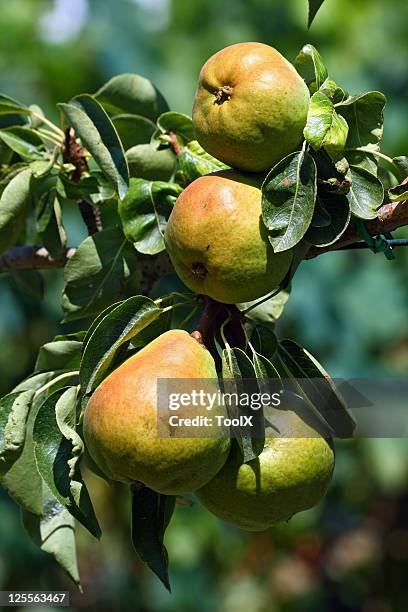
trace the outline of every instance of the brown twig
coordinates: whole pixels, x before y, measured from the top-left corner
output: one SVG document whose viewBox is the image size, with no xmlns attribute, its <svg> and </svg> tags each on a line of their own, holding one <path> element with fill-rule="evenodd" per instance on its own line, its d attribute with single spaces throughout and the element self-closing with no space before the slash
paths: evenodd
<svg viewBox="0 0 408 612">
<path fill-rule="evenodd" d="M 206 296 L 204 299 L 204 308 L 196 329 L 192 332 L 191 336 L 201 343 L 205 345 L 213 357 L 218 371 L 221 371 L 221 360 L 216 345 L 216 340 L 221 346 L 223 342 L 220 333 L 220 328 L 229 317 L 230 321 L 225 325 L 224 332 L 225 337 L 231 346 L 245 348 L 246 342 L 246 337 L 242 326 L 243 320 L 243 316 L 236 306 L 231 304 L 222 304 Z"/>
<path fill-rule="evenodd" d="M 42 269 L 59 268 L 64 267 L 67 262 L 76 252 L 76 248 L 67 248 L 59 258 L 53 258 L 44 247 L 27 246 L 16 246 L 0 257 L 0 273 L 25 270 Z"/>
<path fill-rule="evenodd" d="M 177 156 L 181 155 L 182 151 L 182 147 L 178 141 L 176 133 L 172 131 L 169 131 L 168 134 L 169 140 L 169 144 L 172 149 Z"/>
<path fill-rule="evenodd" d="M 89 172 L 89 169 L 83 146 L 76 141 L 74 130 L 69 126 L 65 132 L 65 140 L 62 149 L 63 162 L 72 164 L 75 168 L 72 178 L 75 182 L 79 182 L 84 173 Z M 88 235 L 92 235 L 103 229 L 100 210 L 97 206 L 85 199 L 79 199 L 78 204 L 80 212 L 88 231 Z"/>
<path fill-rule="evenodd" d="M 366 226 L 368 233 L 372 236 L 389 232 L 408 225 L 408 201 L 402 201 L 385 204 L 378 210 L 378 214 L 376 219 L 366 222 Z M 310 259 L 318 256 L 324 253 L 343 249 L 345 247 L 361 241 L 361 237 L 358 233 L 354 222 L 352 221 L 340 239 L 330 246 L 324 247 L 318 247 L 312 246 L 306 255 L 306 259 Z"/>
</svg>

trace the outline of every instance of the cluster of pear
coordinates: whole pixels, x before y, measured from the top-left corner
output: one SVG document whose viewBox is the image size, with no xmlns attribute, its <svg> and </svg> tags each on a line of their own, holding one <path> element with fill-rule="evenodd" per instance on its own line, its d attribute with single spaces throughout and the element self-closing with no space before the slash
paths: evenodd
<svg viewBox="0 0 408 612">
<path fill-rule="evenodd" d="M 170 330 L 161 335 L 122 364 L 101 383 L 88 402 L 84 415 L 84 434 L 91 457 L 110 479 L 129 483 L 140 482 L 161 494 L 175 495 L 193 490 L 201 502 L 217 516 L 243 529 L 262 530 L 316 504 L 327 489 L 333 470 L 334 452 L 329 438 L 296 403 L 286 401 L 266 415 L 272 426 L 267 432 L 264 449 L 258 458 L 244 464 L 238 443 L 232 442 L 221 418 L 219 428 L 212 426 L 211 436 L 159 437 L 158 424 L 169 415 L 158 412 L 158 379 L 201 379 L 217 381 L 217 373 L 213 357 L 203 344 L 183 330 Z M 219 172 L 199 178 L 183 191 L 173 209 L 166 231 L 166 243 L 175 269 L 189 288 L 225 303 L 235 303 L 257 299 L 281 283 L 291 264 L 291 252 L 274 254 L 262 222 L 258 172 L 264 171 L 296 148 L 301 140 L 309 98 L 307 87 L 291 65 L 273 48 L 257 43 L 243 43 L 226 48 L 209 59 L 202 69 L 193 114 L 193 118 L 198 140 L 208 152 L 237 169 Z M 212 408 L 211 416 L 227 417 L 225 405 L 221 402 Z M 206 406 L 194 407 L 195 416 L 207 416 Z"/>
<path fill-rule="evenodd" d="M 233 303 L 252 301 L 274 290 L 287 275 L 292 259 L 292 250 L 274 254 L 262 219 L 260 187 L 267 171 L 284 157 L 297 149 L 301 143 L 306 122 L 310 96 L 307 86 L 295 69 L 276 49 L 262 43 L 239 43 L 219 51 L 206 62 L 201 71 L 193 109 L 193 122 L 197 140 L 207 152 L 233 169 L 200 177 L 186 188 L 178 199 L 170 216 L 166 231 L 166 245 L 175 270 L 186 285 L 195 292 L 207 295 L 220 302 Z"/>
<path fill-rule="evenodd" d="M 158 379 L 202 379 L 216 381 L 217 377 L 214 360 L 208 350 L 184 330 L 171 330 L 158 337 L 112 372 L 97 388 L 87 405 L 84 416 L 84 434 L 90 456 L 110 479 L 128 483 L 141 482 L 157 492 L 170 495 L 179 495 L 193 490 L 201 502 L 218 517 L 246 530 L 262 530 L 316 504 L 327 489 L 334 465 L 334 455 L 331 443 L 324 434 L 296 404 L 286 403 L 268 413 L 268 421 L 274 425 L 267 433 L 264 449 L 258 458 L 243 465 L 241 453 L 236 442 L 231 443 L 228 430 L 222 420 L 228 415 L 222 401 L 211 409 L 211 419 L 220 416 L 220 426 L 212 425 L 209 437 L 158 437 L 158 418 L 168 419 L 168 415 L 157 411 L 157 398 Z M 190 416 L 208 416 L 206 405 L 195 407 L 187 406 Z"/>
</svg>

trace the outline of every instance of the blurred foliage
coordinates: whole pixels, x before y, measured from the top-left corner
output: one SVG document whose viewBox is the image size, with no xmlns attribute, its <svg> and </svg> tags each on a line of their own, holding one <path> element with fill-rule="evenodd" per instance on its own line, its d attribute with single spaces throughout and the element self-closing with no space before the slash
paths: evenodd
<svg viewBox="0 0 408 612">
<path fill-rule="evenodd" d="M 306 612 L 405 612 L 408 608 L 407 572 L 408 568 L 408 441 L 383 439 L 340 443 L 334 482 L 323 504 L 264 534 L 244 534 L 222 524 L 198 506 L 179 506 L 166 540 L 172 560 L 174 592 L 171 596 L 143 569 L 132 551 L 128 535 L 129 501 L 122 487 L 109 488 L 94 477 L 90 483 L 105 535 L 99 546 L 80 528 L 80 564 L 84 580 L 85 596 L 72 592 L 72 610 L 198 611 Z M 283 0 L 195 0 L 16 0 L 0 3 L 0 91 L 57 114 L 56 105 L 81 91 L 94 91 L 113 74 L 129 71 L 140 73 L 154 80 L 175 110 L 190 113 L 199 68 L 211 54 L 225 45 L 244 40 L 256 40 L 274 45 L 292 61 L 305 41 L 318 46 L 333 76 L 352 93 L 373 89 L 383 90 L 388 99 L 385 120 L 384 151 L 393 156 L 408 153 L 408 133 L 405 122 L 408 99 L 408 73 L 406 69 L 408 5 L 405 0 L 325 0 L 309 33 L 306 29 L 307 1 L 287 2 Z M 400 249 L 393 264 L 368 252 L 333 253 L 301 265 L 284 317 L 279 322 L 279 333 L 305 343 L 334 376 L 407 376 L 408 364 L 408 250 Z M 61 272 L 49 271 L 45 299 L 37 302 L 6 275 L 0 276 L 0 395 L 6 392 L 32 368 L 37 349 L 59 331 L 72 331 L 76 325 L 60 325 Z M 0 589 L 71 589 L 70 585 L 48 556 L 37 551 L 26 538 L 14 506 L 2 493 L 0 497 Z M 65 221 L 72 245 L 86 237 L 77 211 L 67 211 Z M 406 228 L 395 234 L 407 236 Z"/>
</svg>

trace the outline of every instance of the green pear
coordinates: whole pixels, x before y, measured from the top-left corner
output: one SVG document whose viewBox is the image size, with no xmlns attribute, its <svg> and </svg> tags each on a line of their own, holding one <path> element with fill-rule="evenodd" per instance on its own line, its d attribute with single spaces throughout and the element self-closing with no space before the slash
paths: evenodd
<svg viewBox="0 0 408 612">
<path fill-rule="evenodd" d="M 290 519 L 294 514 L 308 509 L 317 504 L 324 494 L 330 482 L 334 466 L 334 452 L 332 442 L 324 425 L 301 403 L 291 401 L 278 408 L 268 408 L 266 436 L 264 449 L 257 459 L 244 464 L 242 460 L 242 453 L 237 443 L 233 444 L 228 460 L 220 472 L 196 494 L 201 503 L 216 516 L 242 529 L 250 531 L 262 531 L 279 522 Z"/>
<path fill-rule="evenodd" d="M 245 171 L 260 172 L 268 170 L 284 157 L 298 148 L 303 140 L 303 132 L 306 122 L 310 96 L 307 86 L 294 67 L 273 47 L 258 42 L 246 42 L 228 46 L 214 55 L 206 62 L 201 71 L 193 109 L 193 122 L 197 139 L 206 151 L 228 165 Z"/>
<path fill-rule="evenodd" d="M 217 378 L 214 361 L 207 349 L 184 330 L 172 330 L 164 333 L 127 360 L 104 379 L 90 398 L 84 413 L 84 435 L 88 451 L 94 461 L 109 479 L 128 483 L 139 482 L 160 493 L 171 495 L 177 495 L 200 488 L 220 470 L 228 457 L 230 442 L 228 431 L 222 426 L 212 428 L 210 437 L 205 437 L 196 429 L 191 429 L 191 437 L 160 437 L 158 426 L 161 419 L 167 419 L 167 414 L 158 411 L 158 379 L 202 379 L 209 382 L 212 392 L 216 392 Z M 190 415 L 209 415 L 205 406 L 196 407 L 186 406 Z M 215 405 L 210 415 L 226 416 L 225 406 Z M 186 428 L 183 435 L 190 430 Z"/>
<path fill-rule="evenodd" d="M 174 268 L 185 285 L 197 293 L 207 295 L 222 303 L 237 303 L 253 301 L 277 288 L 288 273 L 293 257 L 292 250 L 275 253 L 268 239 L 268 231 L 262 219 L 260 180 L 253 175 L 244 175 L 232 170 L 226 170 L 203 176 L 191 183 L 179 196 L 171 213 L 165 232 L 165 243 Z"/>
</svg>

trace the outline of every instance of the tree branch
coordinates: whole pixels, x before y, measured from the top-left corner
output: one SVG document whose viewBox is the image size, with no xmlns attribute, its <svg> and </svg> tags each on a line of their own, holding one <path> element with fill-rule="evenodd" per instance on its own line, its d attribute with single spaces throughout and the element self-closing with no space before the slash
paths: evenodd
<svg viewBox="0 0 408 612">
<path fill-rule="evenodd" d="M 67 262 L 76 252 L 76 248 L 71 248 L 65 249 L 64 253 L 58 258 L 53 258 L 44 247 L 28 246 L 16 246 L 0 257 L 0 273 L 9 272 L 20 270 L 47 269 L 64 267 Z"/>
<path fill-rule="evenodd" d="M 62 148 L 63 162 L 72 164 L 75 168 L 72 178 L 75 182 L 79 182 L 83 174 L 89 171 L 88 163 L 82 145 L 76 141 L 74 131 L 72 127 L 67 127 L 65 134 L 65 140 Z M 87 228 L 89 237 L 94 234 L 103 229 L 102 224 L 101 213 L 99 207 L 85 199 L 80 199 L 78 202 L 79 209 L 84 222 Z"/>
<path fill-rule="evenodd" d="M 401 227 L 408 225 L 408 201 L 402 201 L 400 202 L 388 203 L 379 208 L 376 220 L 366 221 L 366 229 L 371 236 L 391 232 Z M 306 259 L 310 259 L 327 252 L 335 251 L 361 241 L 361 237 L 358 233 L 354 222 L 352 221 L 340 239 L 330 246 L 324 247 L 318 247 L 312 246 L 306 255 Z"/>
</svg>

